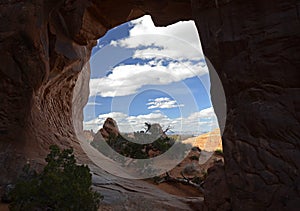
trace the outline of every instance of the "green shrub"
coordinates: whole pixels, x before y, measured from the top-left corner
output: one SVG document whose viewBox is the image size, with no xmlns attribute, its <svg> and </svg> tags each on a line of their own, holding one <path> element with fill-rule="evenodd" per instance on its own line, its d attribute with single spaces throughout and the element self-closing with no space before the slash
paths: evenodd
<svg viewBox="0 0 300 211">
<path fill-rule="evenodd" d="M 215 149 L 215 154 L 218 155 L 223 156 L 223 152 L 222 149 L 217 149 L 216 151 Z"/>
<path fill-rule="evenodd" d="M 202 182 L 204 180 L 200 177 L 198 176 L 194 176 L 196 177 L 193 177 L 191 181 L 194 183 L 199 184 L 199 186 Z"/>
<path fill-rule="evenodd" d="M 191 160 L 197 160 L 198 161 L 199 160 L 199 156 L 193 155 L 188 158 Z"/>
<path fill-rule="evenodd" d="M 24 175 L 19 180 L 10 194 L 12 201 L 9 208 L 14 211 L 25 210 L 33 210 L 64 211 L 68 210 L 77 211 L 81 211 L 85 210 L 88 211 L 97 210 L 102 197 L 99 193 L 92 191 L 91 187 L 92 183 L 90 170 L 88 166 L 84 165 L 77 165 L 72 149 L 66 149 L 62 151 L 56 146 L 54 145 L 50 147 L 50 152 L 46 158 L 47 164 L 41 173 L 39 174 L 31 170 L 29 165 L 24 166 Z"/>
<path fill-rule="evenodd" d="M 149 144 L 141 144 L 133 142 L 132 142 L 125 137 L 124 137 L 120 135 L 117 137 L 111 137 L 107 140 L 107 144 L 118 153 L 126 157 L 129 157 L 135 159 L 145 159 L 149 158 L 148 151 L 150 149 L 159 151 L 161 155 L 162 154 L 168 150 L 174 144 L 174 140 L 171 139 L 167 137 L 160 137 L 156 139 L 156 140 Z M 136 134 L 136 140 L 141 140 L 144 138 L 148 138 L 149 140 L 150 135 L 141 133 L 140 134 Z M 101 145 L 96 143 L 90 143 L 95 147 L 100 149 L 100 151 L 105 153 L 105 151 Z M 106 155 L 109 156 L 109 154 Z"/>
</svg>

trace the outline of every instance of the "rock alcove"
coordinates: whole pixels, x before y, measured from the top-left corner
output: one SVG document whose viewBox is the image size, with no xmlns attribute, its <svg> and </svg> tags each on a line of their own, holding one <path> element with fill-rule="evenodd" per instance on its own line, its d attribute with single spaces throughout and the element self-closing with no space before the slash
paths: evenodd
<svg viewBox="0 0 300 211">
<path fill-rule="evenodd" d="M 296 209 L 300 202 L 300 182 L 299 178 L 300 152 L 299 94 L 300 42 L 300 2 L 292 0 L 259 1 L 218 0 L 146 1 L 38 1 L 1 1 L 0 6 L 1 19 L 0 24 L 1 65 L 0 70 L 0 160 L 2 172 L 0 178 L 1 184 L 7 184 L 13 180 L 27 160 L 39 166 L 46 153 L 49 145 L 55 143 L 63 147 L 73 146 L 82 160 L 86 159 L 79 146 L 78 139 L 82 126 L 82 109 L 87 100 L 89 73 L 88 67 L 84 67 L 98 38 L 104 35 L 107 30 L 122 23 L 149 13 L 157 25 L 166 25 L 182 20 L 195 20 L 200 35 L 204 53 L 212 62 L 223 85 L 226 97 L 227 109 L 227 117 L 223 135 L 223 145 L 225 157 L 225 167 L 218 168 L 223 182 L 230 187 L 226 197 L 220 197 L 218 188 L 213 188 L 205 193 L 204 205 L 212 210 L 230 207 L 234 210 Z M 133 202 L 140 200 L 143 184 L 135 182 L 134 190 L 132 182 L 113 177 L 99 170 L 102 180 L 98 182 L 106 192 L 106 199 L 122 210 L 122 206 L 137 208 L 141 206 Z M 155 207 L 159 201 L 162 209 L 167 208 L 192 209 L 189 205 L 194 206 L 199 205 L 200 199 L 196 201 L 176 198 L 168 195 L 157 197 L 160 193 L 148 191 L 150 192 L 142 196 L 146 199 L 148 208 Z M 214 107 L 220 122 L 222 118 L 218 105 L 218 91 L 211 80 L 212 87 L 211 91 Z M 108 183 L 111 189 L 107 191 Z"/>
</svg>

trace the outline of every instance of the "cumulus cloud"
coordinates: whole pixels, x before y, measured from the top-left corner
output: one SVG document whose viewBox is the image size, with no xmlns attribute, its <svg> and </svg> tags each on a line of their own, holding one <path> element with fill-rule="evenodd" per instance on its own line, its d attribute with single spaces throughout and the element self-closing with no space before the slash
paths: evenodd
<svg viewBox="0 0 300 211">
<path fill-rule="evenodd" d="M 150 99 L 148 100 L 151 102 L 147 103 L 148 107 L 148 109 L 154 109 L 156 108 L 167 109 L 179 107 L 183 107 L 185 105 L 181 104 L 178 104 L 176 100 L 171 100 L 170 98 L 166 97 L 160 97 L 162 98 Z"/>
<path fill-rule="evenodd" d="M 192 114 L 191 114 L 190 118 L 194 119 L 201 118 L 209 119 L 215 115 L 215 113 L 213 107 L 209 107 L 209 108 L 204 109 L 198 112 L 196 112 Z"/>
<path fill-rule="evenodd" d="M 171 118 L 166 115 L 160 111 L 155 111 L 151 113 L 147 114 L 140 115 L 134 116 L 128 116 L 127 114 L 120 112 L 113 112 L 99 115 L 98 117 L 90 121 L 84 122 L 84 129 L 92 129 L 96 131 L 101 128 L 106 118 L 110 117 L 116 120 L 118 124 L 119 128 L 121 132 L 129 132 L 138 131 L 144 128 L 143 127 L 145 122 L 158 123 L 164 127 L 171 126 L 173 131 L 180 133 L 184 133 L 199 134 L 203 132 L 209 131 L 218 127 L 217 120 L 214 111 L 212 107 L 205 109 L 198 112 L 193 113 L 189 116 L 185 118 L 181 117 L 177 118 Z"/>
<path fill-rule="evenodd" d="M 167 57 L 178 60 L 199 60 L 203 59 L 203 55 L 200 41 L 196 27 L 194 21 L 181 21 L 171 25 L 164 27 L 156 27 L 153 22 L 151 16 L 147 15 L 135 20 L 131 21 L 132 28 L 129 32 L 129 37 L 119 40 L 110 42 L 112 45 L 117 46 L 128 48 L 139 48 L 135 51 L 134 58 L 141 58 L 143 59 L 156 58 L 154 59 Z"/>
<path fill-rule="evenodd" d="M 207 74 L 208 70 L 204 58 L 197 30 L 193 21 L 182 21 L 166 27 L 155 27 L 150 16 L 146 16 L 130 22 L 131 26 L 128 37 L 120 40 L 112 41 L 110 45 L 115 46 L 121 49 L 131 49 L 134 61 L 129 64 L 120 64 L 108 70 L 110 73 L 101 78 L 94 78 L 90 80 L 90 96 L 112 97 L 133 95 L 138 92 L 143 86 L 150 85 L 165 85 L 182 81 L 186 79 Z M 193 113 L 186 117 L 174 118 L 169 117 L 159 110 L 154 111 L 150 109 L 159 109 L 180 107 L 185 106 L 169 98 L 158 98 L 150 100 L 147 104 L 148 108 L 152 113 L 134 116 L 130 116 L 121 112 L 113 112 L 99 115 L 97 118 L 84 123 L 85 129 L 91 129 L 98 130 L 102 125 L 107 117 L 113 117 L 118 123 L 120 130 L 124 132 L 137 131 L 143 129 L 144 122 L 159 123 L 165 126 L 171 125 L 174 131 L 188 131 L 192 133 L 197 133 L 210 130 L 210 128 L 217 127 L 217 123 L 215 115 L 212 108 L 205 109 L 201 111 Z"/>
<path fill-rule="evenodd" d="M 136 93 L 142 86 L 147 85 L 164 85 L 169 84 L 173 82 L 178 82 L 183 80 L 189 78 L 202 75 L 207 73 L 207 68 L 201 63 L 194 63 L 189 61 L 183 62 L 171 62 L 167 65 L 163 65 L 160 61 L 153 61 L 149 64 L 139 65 L 141 64 L 124 65 L 118 66 L 112 69 L 111 73 L 107 77 L 91 79 L 90 82 L 90 96 L 99 95 L 103 97 L 107 97 L 124 96 Z"/>
<path fill-rule="evenodd" d="M 87 129 L 99 130 L 102 126 L 106 118 L 110 117 L 117 121 L 118 125 L 119 128 L 121 132 L 129 132 L 138 131 L 142 129 L 143 129 L 144 123 L 147 122 L 155 123 L 159 122 L 162 125 L 168 124 L 169 122 L 173 122 L 167 116 L 160 112 L 154 112 L 147 114 L 135 116 L 128 116 L 127 114 L 120 112 L 110 112 L 112 113 L 102 114 L 100 115 L 95 119 L 85 122 L 84 123 L 84 128 Z"/>
<path fill-rule="evenodd" d="M 143 62 L 136 62 L 136 64 L 121 64 L 109 70 L 110 74 L 104 77 L 91 79 L 90 84 L 90 96 L 99 95 L 103 97 L 125 96 L 136 93 L 142 86 L 149 85 L 164 85 L 194 77 L 203 75 L 208 73 L 196 27 L 194 21 L 183 21 L 164 27 L 155 27 L 150 15 L 146 15 L 136 20 L 130 21 L 131 27 L 128 37 L 119 40 L 111 41 L 110 45 L 133 50 L 133 59 L 141 59 Z"/>
</svg>

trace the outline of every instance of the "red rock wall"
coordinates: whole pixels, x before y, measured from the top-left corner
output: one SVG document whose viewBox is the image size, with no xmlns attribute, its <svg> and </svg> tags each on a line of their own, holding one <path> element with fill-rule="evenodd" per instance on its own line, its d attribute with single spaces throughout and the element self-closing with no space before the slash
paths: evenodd
<svg viewBox="0 0 300 211">
<path fill-rule="evenodd" d="M 288 0 L 232 1 L 195 1 L 193 3 L 194 12 L 203 47 L 205 54 L 214 65 L 223 84 L 227 102 L 227 120 L 223 140 L 223 148 L 225 155 L 225 171 L 227 180 L 231 193 L 232 206 L 234 210 L 295 210 L 300 204 L 300 122 L 300 37 L 300 2 Z M 212 86 L 212 93 L 217 114 L 218 110 L 217 101 L 213 96 L 217 96 L 217 91 Z"/>
<path fill-rule="evenodd" d="M 9 1 L 2 0 L 0 4 L 0 51 L 1 55 L 0 78 L 0 168 L 5 170 L 0 177 L 1 184 L 10 182 L 17 174 L 27 159 L 35 159 L 31 163 L 41 163 L 50 144 L 55 143 L 61 146 L 74 146 L 80 154 L 77 137 L 81 132 L 82 109 L 87 99 L 89 71 L 88 67 L 82 71 L 98 38 L 104 35 L 107 30 L 124 22 L 147 13 L 151 14 L 157 25 L 166 25 L 181 20 L 194 19 L 198 27 L 205 55 L 212 61 L 224 86 L 227 101 L 228 115 L 223 140 L 225 159 L 225 178 L 230 191 L 231 205 L 234 210 L 294 209 L 299 203 L 300 182 L 299 178 L 300 148 L 299 101 L 300 35 L 300 2 L 295 0 L 253 1 L 226 0 L 138 1 L 105 1 L 63 0 Z M 221 115 L 218 105 L 218 94 L 212 77 L 212 97 L 217 115 Z M 211 198 L 207 198 L 207 202 L 212 202 Z M 214 195 L 211 191 L 207 197 Z"/>
</svg>

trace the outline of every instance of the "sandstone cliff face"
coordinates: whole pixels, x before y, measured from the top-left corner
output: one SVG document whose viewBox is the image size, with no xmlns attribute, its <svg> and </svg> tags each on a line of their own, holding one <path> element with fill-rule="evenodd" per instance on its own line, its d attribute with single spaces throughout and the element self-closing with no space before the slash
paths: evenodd
<svg viewBox="0 0 300 211">
<path fill-rule="evenodd" d="M 217 1 L 218 5 L 213 4 L 212 1 L 192 1 L 197 24 L 205 54 L 214 65 L 224 86 L 227 103 L 227 118 L 225 130 L 223 134 L 223 148 L 225 155 L 225 168 L 226 178 L 231 191 L 232 207 L 237 210 L 294 209 L 300 204 L 299 194 L 300 182 L 299 178 L 300 160 L 300 126 L 299 122 L 300 116 L 299 104 L 300 96 L 299 82 L 300 76 L 300 38 L 300 1 L 283 1 L 277 0 L 272 2 L 266 1 Z M 211 91 L 215 106 L 218 100 L 214 98 L 216 91 L 213 86 Z M 218 115 L 218 106 L 214 107 Z"/>
<path fill-rule="evenodd" d="M 300 124 L 299 97 L 300 59 L 300 2 L 295 0 L 254 1 L 224 0 L 212 1 L 208 0 L 156 1 L 123 1 L 119 0 L 109 1 L 58 0 L 54 1 L 4 1 L 0 1 L 0 51 L 1 55 L 0 78 L 0 167 L 5 170 L 0 177 L 0 184 L 9 183 L 17 174 L 26 160 L 39 165 L 45 155 L 49 145 L 55 143 L 63 147 L 73 146 L 78 154 L 82 155 L 77 137 L 82 136 L 82 109 L 87 100 L 89 71 L 88 67 L 84 67 L 96 42 L 107 30 L 119 24 L 147 13 L 151 14 L 156 24 L 165 25 L 181 20 L 194 19 L 199 31 L 204 52 L 216 68 L 225 90 L 228 111 L 226 125 L 223 136 L 223 146 L 225 157 L 225 178 L 230 190 L 231 207 L 236 210 L 292 209 L 299 205 L 300 183 L 299 179 L 300 149 Z M 221 114 L 218 102 L 218 94 L 212 77 L 212 96 L 215 110 L 221 121 Z M 211 192 L 206 200 L 210 201 Z"/>
</svg>

